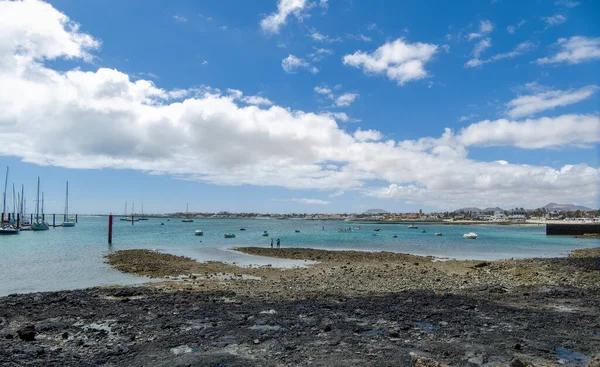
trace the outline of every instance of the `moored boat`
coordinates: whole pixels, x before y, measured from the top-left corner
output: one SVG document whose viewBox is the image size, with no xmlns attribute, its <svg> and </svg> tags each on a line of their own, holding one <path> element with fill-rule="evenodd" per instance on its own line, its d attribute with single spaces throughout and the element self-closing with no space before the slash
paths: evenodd
<svg viewBox="0 0 600 367">
<path fill-rule="evenodd" d="M 202 230 L 203 229 L 199 229 L 195 231 L 195 235 L 198 236 L 202 236 L 204 234 Z"/>
<path fill-rule="evenodd" d="M 435 235 L 438 236 L 442 236 L 443 235 L 442 232 L 436 232 Z"/>
<path fill-rule="evenodd" d="M 71 218 L 69 216 L 69 199 L 68 201 L 69 195 L 69 189 L 68 182 L 67 180 L 66 187 L 66 191 L 65 208 L 65 212 L 62 226 L 65 227 L 74 227 L 75 225 L 75 221 Z"/>
<path fill-rule="evenodd" d="M 234 238 L 236 237 L 235 234 L 231 233 L 226 233 L 228 234 L 224 234 L 224 238 Z"/>
<path fill-rule="evenodd" d="M 40 204 L 39 195 L 40 179 L 38 176 L 38 182 L 36 200 L 36 214 L 34 220 L 34 221 L 31 225 L 31 230 L 38 231 L 42 231 L 47 230 L 49 229 L 49 225 L 44 221 L 43 206 L 43 192 L 42 195 L 41 218 L 42 220 L 40 222 Z"/>
<path fill-rule="evenodd" d="M 418 226 L 414 225 L 416 224 L 412 224 L 407 227 L 410 229 L 418 229 Z"/>
<path fill-rule="evenodd" d="M 19 230 L 9 223 L 4 223 L 0 228 L 0 235 L 19 234 Z"/>
<path fill-rule="evenodd" d="M 478 235 L 477 234 L 473 232 L 469 232 L 469 233 L 463 235 L 464 238 L 469 239 L 477 239 L 478 237 Z"/>
<path fill-rule="evenodd" d="M 295 230 L 295 233 L 299 233 L 301 231 L 299 230 Z"/>
<path fill-rule="evenodd" d="M 264 231 L 262 235 L 263 236 L 269 236 L 268 232 L 266 231 Z"/>
</svg>

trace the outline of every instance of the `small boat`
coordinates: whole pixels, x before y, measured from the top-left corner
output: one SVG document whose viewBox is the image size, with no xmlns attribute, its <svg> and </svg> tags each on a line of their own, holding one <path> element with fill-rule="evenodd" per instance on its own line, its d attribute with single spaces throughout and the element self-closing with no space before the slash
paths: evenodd
<svg viewBox="0 0 600 367">
<path fill-rule="evenodd" d="M 235 234 L 231 233 L 228 233 L 224 235 L 224 238 L 234 238 L 236 237 Z"/>
<path fill-rule="evenodd" d="M 47 230 L 49 229 L 49 225 L 44 221 L 44 215 L 43 206 L 44 202 L 43 193 L 42 194 L 41 217 L 40 214 L 40 206 L 39 193 L 40 183 L 40 179 L 38 176 L 38 182 L 36 200 L 36 212 L 35 219 L 34 217 L 35 222 L 31 224 L 31 230 L 38 231 L 42 231 Z M 40 222 L 40 218 L 42 219 Z"/>
<path fill-rule="evenodd" d="M 165 224 L 161 222 L 161 225 L 163 225 Z"/>
<path fill-rule="evenodd" d="M 246 231 L 246 228 L 240 228 L 240 231 Z"/>
<path fill-rule="evenodd" d="M 202 236 L 204 234 L 202 230 L 203 229 L 199 229 L 195 231 L 195 235 L 198 236 Z"/>
<path fill-rule="evenodd" d="M 374 231 L 379 232 L 380 230 L 380 228 L 376 228 L 375 230 L 374 228 Z"/>
<path fill-rule="evenodd" d="M 65 227 L 73 227 L 75 226 L 75 222 L 71 217 L 70 219 L 68 211 L 69 207 L 69 203 L 68 199 L 69 197 L 68 182 L 67 180 L 66 187 L 66 193 L 65 206 L 65 210 L 63 222 L 62 226 Z"/>
<path fill-rule="evenodd" d="M 262 235 L 263 236 L 269 236 L 268 232 L 266 231 L 264 231 Z"/>
<path fill-rule="evenodd" d="M 469 233 L 463 235 L 464 238 L 469 239 L 477 239 L 478 237 L 478 235 L 477 234 L 473 232 L 469 232 Z"/>
<path fill-rule="evenodd" d="M 189 213 L 188 205 L 186 202 L 186 218 L 181 220 L 183 221 L 181 222 L 187 222 L 185 223 L 193 222 L 193 219 L 190 218 Z"/>
<path fill-rule="evenodd" d="M 138 219 L 142 221 L 147 221 L 148 219 L 148 218 L 144 216 L 143 211 L 143 202 L 142 204 L 141 215 Z"/>
<path fill-rule="evenodd" d="M 418 229 L 418 226 L 417 226 L 413 224 L 412 224 L 407 227 L 410 229 Z"/>
<path fill-rule="evenodd" d="M 6 223 L 0 227 L 0 235 L 17 234 L 19 234 L 19 230 L 9 223 Z"/>
<path fill-rule="evenodd" d="M 435 235 L 437 236 L 441 236 L 444 235 L 440 232 L 436 232 Z"/>
<path fill-rule="evenodd" d="M 299 230 L 295 230 L 295 233 L 299 233 L 301 231 Z"/>
<path fill-rule="evenodd" d="M 393 238 L 398 238 L 398 236 L 397 235 L 393 235 Z"/>
<path fill-rule="evenodd" d="M 426 230 L 422 230 L 421 233 L 426 233 Z"/>
</svg>

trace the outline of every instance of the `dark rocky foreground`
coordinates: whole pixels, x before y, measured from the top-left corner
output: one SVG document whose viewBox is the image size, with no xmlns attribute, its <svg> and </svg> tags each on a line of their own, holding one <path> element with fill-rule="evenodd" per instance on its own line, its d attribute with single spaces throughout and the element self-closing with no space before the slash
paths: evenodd
<svg viewBox="0 0 600 367">
<path fill-rule="evenodd" d="M 600 352 L 600 290 L 553 286 L 508 288 L 488 286 L 475 289 L 469 294 L 436 293 L 417 290 L 347 298 L 336 295 L 300 300 L 283 300 L 270 298 L 266 295 L 253 297 L 238 295 L 230 291 L 167 291 L 148 286 L 137 287 L 105 288 L 9 296 L 0 298 L 0 366 L 297 366 L 374 366 L 439 365 L 430 361 L 411 361 L 411 354 L 428 357 L 439 362 L 459 366 L 508 366 L 537 365 L 595 365 L 591 358 Z"/>
</svg>

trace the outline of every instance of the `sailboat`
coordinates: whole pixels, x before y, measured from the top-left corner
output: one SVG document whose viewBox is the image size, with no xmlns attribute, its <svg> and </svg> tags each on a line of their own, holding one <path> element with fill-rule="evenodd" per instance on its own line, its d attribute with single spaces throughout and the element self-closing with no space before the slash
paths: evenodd
<svg viewBox="0 0 600 367">
<path fill-rule="evenodd" d="M 7 220 L 2 222 L 4 223 L 0 223 L 0 234 L 17 234 L 20 232 L 19 231 L 16 227 L 16 226 L 6 219 Z M 7 166 L 6 174 L 4 190 L 3 199 L 3 209 L 2 213 L 3 219 L 6 212 L 6 195 L 8 176 L 9 169 Z M 13 186 L 13 200 L 14 198 L 14 184 Z"/>
<path fill-rule="evenodd" d="M 124 215 L 121 217 L 120 218 L 121 221 L 131 221 L 131 218 L 127 217 L 127 202 L 126 200 L 125 205 Z"/>
<path fill-rule="evenodd" d="M 193 222 L 193 218 L 192 220 L 189 216 L 189 210 L 187 202 L 186 205 L 186 218 L 181 220 L 183 221 L 181 222 Z"/>
<path fill-rule="evenodd" d="M 69 200 L 68 202 L 69 194 L 69 189 L 68 182 L 67 180 L 66 187 L 66 191 L 65 208 L 65 212 L 63 220 L 63 227 L 73 227 L 75 226 L 75 222 L 71 217 L 70 219 L 68 211 L 69 209 Z"/>
<path fill-rule="evenodd" d="M 148 218 L 144 216 L 143 211 L 143 202 L 142 204 L 141 214 L 140 217 L 137 219 L 142 220 L 148 220 Z"/>
<path fill-rule="evenodd" d="M 42 195 L 42 218 L 40 218 L 40 202 L 39 197 L 40 179 L 38 175 L 38 182 L 36 198 L 36 211 L 34 221 L 31 225 L 31 229 L 35 231 L 49 230 L 49 225 L 43 221 L 43 192 Z"/>
<path fill-rule="evenodd" d="M 129 220 L 134 221 L 139 221 L 139 218 L 135 217 L 134 213 L 135 213 L 134 207 L 135 209 L 135 203 L 132 203 L 131 217 L 129 217 Z"/>
</svg>

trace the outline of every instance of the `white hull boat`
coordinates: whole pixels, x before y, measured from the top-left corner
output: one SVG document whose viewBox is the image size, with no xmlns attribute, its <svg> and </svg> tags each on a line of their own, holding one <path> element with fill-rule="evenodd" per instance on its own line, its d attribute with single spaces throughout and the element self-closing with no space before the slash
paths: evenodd
<svg viewBox="0 0 600 367">
<path fill-rule="evenodd" d="M 472 232 L 465 234 L 462 236 L 466 239 L 477 239 L 478 237 L 478 235 L 476 233 Z"/>
</svg>

